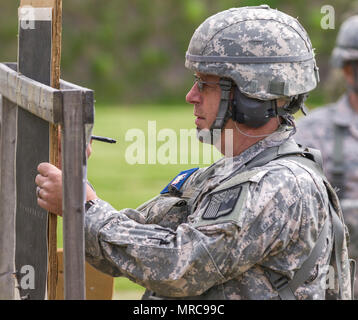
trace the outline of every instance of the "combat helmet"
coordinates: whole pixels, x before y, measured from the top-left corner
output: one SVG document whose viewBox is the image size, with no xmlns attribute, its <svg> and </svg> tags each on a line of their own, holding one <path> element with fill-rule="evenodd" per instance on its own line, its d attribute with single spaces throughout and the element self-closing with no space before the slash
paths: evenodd
<svg viewBox="0 0 358 320">
<path fill-rule="evenodd" d="M 286 106 L 285 110 L 280 110 L 281 114 L 286 113 L 293 113 L 303 106 L 303 102 L 308 92 L 315 88 L 319 80 L 318 71 L 311 42 L 306 32 L 297 19 L 277 10 L 272 9 L 266 5 L 262 6 L 234 8 L 220 12 L 208 18 L 197 28 L 192 37 L 186 55 L 185 66 L 189 69 L 200 73 L 217 75 L 221 77 L 222 98 L 217 118 L 211 129 L 222 128 L 230 115 L 236 121 L 247 124 L 252 127 L 259 127 L 269 121 L 270 117 L 277 116 L 276 98 L 291 98 L 292 104 Z M 236 90 L 232 114 L 228 111 L 229 103 L 227 97 L 230 89 L 224 79 L 230 79 Z"/>
<path fill-rule="evenodd" d="M 347 62 L 358 61 L 358 14 L 349 18 L 341 25 L 337 38 L 335 47 L 332 53 L 331 62 L 333 66 L 340 68 Z"/>
</svg>

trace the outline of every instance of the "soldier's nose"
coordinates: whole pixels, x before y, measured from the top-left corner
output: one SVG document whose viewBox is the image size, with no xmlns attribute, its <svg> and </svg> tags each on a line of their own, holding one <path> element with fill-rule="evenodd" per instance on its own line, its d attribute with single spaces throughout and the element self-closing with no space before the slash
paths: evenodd
<svg viewBox="0 0 358 320">
<path fill-rule="evenodd" d="M 187 94 L 186 97 L 186 102 L 190 103 L 191 104 L 195 104 L 199 103 L 201 98 L 200 91 L 199 91 L 197 83 L 195 83 Z"/>
</svg>

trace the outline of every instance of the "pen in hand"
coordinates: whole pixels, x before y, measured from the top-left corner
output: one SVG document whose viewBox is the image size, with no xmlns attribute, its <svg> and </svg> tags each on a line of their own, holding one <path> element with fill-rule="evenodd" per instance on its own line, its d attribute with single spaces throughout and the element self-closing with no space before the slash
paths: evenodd
<svg viewBox="0 0 358 320">
<path fill-rule="evenodd" d="M 93 135 L 91 137 L 92 140 L 103 141 L 101 142 L 112 143 L 116 143 L 116 140 L 115 140 L 111 138 L 99 136 Z"/>
</svg>

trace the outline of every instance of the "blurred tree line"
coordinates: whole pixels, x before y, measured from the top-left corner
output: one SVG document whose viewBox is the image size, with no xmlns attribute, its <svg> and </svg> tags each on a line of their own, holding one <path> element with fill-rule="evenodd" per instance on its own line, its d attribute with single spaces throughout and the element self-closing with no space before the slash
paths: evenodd
<svg viewBox="0 0 358 320">
<path fill-rule="evenodd" d="M 311 94 L 310 101 L 316 104 L 326 102 L 337 97 L 342 91 L 341 83 L 329 65 L 329 60 L 337 32 L 342 21 L 349 16 L 358 12 L 358 1 L 346 0 L 312 0 L 308 1 L 284 0 L 235 0 L 133 0 L 129 1 L 119 0 L 63 0 L 62 78 L 95 90 L 97 103 L 111 103 L 115 104 L 130 103 L 184 103 L 184 97 L 192 82 L 191 72 L 184 68 L 185 53 L 194 30 L 205 18 L 219 11 L 233 7 L 267 4 L 298 18 L 309 34 L 316 51 L 316 57 L 320 68 L 321 82 L 317 90 Z M 17 52 L 17 8 L 20 1 L 8 0 L 0 0 L 0 38 L 1 44 L 0 61 L 16 61 Z M 320 11 L 323 5 L 332 5 L 335 11 L 335 28 L 326 30 L 321 28 L 321 21 L 325 14 Z"/>
</svg>

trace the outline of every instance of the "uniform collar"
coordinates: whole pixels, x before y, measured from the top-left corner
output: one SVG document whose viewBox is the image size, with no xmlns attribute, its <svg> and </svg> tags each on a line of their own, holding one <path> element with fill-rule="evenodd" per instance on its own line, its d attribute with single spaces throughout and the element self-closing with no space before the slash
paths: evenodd
<svg viewBox="0 0 358 320">
<path fill-rule="evenodd" d="M 244 165 L 254 158 L 266 149 L 280 145 L 289 139 L 295 132 L 292 127 L 282 124 L 277 130 L 267 137 L 253 145 L 247 149 L 239 155 L 232 158 L 222 158 L 215 164 L 219 165 L 215 171 L 215 176 L 221 175 L 223 176 L 227 176 L 231 173 L 240 169 Z"/>
</svg>

